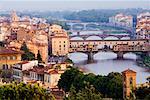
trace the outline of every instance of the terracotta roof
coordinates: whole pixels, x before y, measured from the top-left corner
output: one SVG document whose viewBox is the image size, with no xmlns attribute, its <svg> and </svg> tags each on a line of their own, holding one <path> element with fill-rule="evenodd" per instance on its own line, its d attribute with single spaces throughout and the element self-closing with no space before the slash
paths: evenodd
<svg viewBox="0 0 150 100">
<path fill-rule="evenodd" d="M 0 47 L 0 54 L 23 54 L 23 51 L 19 51 L 13 50 L 9 48 Z"/>
<path fill-rule="evenodd" d="M 123 74 L 130 73 L 136 73 L 136 72 L 130 69 L 128 69 L 122 72 Z"/>
<path fill-rule="evenodd" d="M 60 70 L 54 69 L 50 69 L 47 71 L 45 71 L 45 73 L 50 74 L 60 74 L 64 73 L 65 70 Z"/>
<path fill-rule="evenodd" d="M 51 68 L 51 66 L 42 67 L 36 66 L 35 66 L 31 69 L 29 69 L 29 71 L 36 72 L 38 74 L 44 74 L 44 70 L 45 71 Z"/>
<path fill-rule="evenodd" d="M 58 71 L 54 69 L 52 70 L 48 70 L 47 73 L 50 74 L 58 74 Z"/>
</svg>

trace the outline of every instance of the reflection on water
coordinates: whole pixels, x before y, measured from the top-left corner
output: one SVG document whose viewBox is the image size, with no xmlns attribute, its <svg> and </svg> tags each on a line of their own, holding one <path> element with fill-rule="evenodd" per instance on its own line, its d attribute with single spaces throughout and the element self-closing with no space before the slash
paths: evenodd
<svg viewBox="0 0 150 100">
<path fill-rule="evenodd" d="M 82 53 L 73 53 L 69 55 L 69 58 L 73 60 L 75 64 L 79 66 L 80 67 L 84 68 L 88 70 L 88 72 L 91 72 L 97 74 L 106 75 L 111 72 L 121 72 L 129 68 L 136 71 L 137 73 L 137 83 L 141 83 L 145 82 L 147 77 L 150 76 L 149 72 L 146 72 L 146 69 L 143 68 L 136 65 L 136 55 L 131 53 L 128 53 L 124 55 L 124 60 L 118 60 L 116 59 L 117 55 L 115 53 L 109 52 L 101 52 L 94 55 L 95 62 L 94 60 L 94 63 L 88 64 L 87 63 L 87 55 Z"/>
</svg>

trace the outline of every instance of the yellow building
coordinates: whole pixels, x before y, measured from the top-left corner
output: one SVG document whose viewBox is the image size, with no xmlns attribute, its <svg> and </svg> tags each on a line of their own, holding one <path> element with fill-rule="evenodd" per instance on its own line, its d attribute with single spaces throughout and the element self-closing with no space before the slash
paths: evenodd
<svg viewBox="0 0 150 100">
<path fill-rule="evenodd" d="M 17 51 L 10 49 L 2 47 L 0 47 L 0 69 L 8 69 L 14 64 L 21 62 L 21 55 L 24 53 L 21 51 Z"/>
<path fill-rule="evenodd" d="M 69 50 L 69 37 L 66 31 L 59 26 L 58 25 L 55 25 L 51 26 L 49 34 L 50 36 L 50 40 L 49 38 L 50 42 L 50 47 L 52 48 L 51 53 L 52 51 L 52 55 L 60 56 L 64 56 L 68 54 Z"/>
<path fill-rule="evenodd" d="M 122 72 L 123 78 L 123 98 L 125 99 L 130 97 L 133 90 L 135 90 L 136 86 L 136 72 L 132 70 L 128 69 Z"/>
</svg>

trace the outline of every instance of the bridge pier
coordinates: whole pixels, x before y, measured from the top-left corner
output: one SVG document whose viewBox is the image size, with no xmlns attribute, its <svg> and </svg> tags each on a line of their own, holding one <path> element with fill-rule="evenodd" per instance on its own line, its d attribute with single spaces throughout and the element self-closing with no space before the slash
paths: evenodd
<svg viewBox="0 0 150 100">
<path fill-rule="evenodd" d="M 88 63 L 94 62 L 94 59 L 93 54 L 94 56 L 93 52 L 89 52 L 87 53 L 88 57 L 88 60 L 87 58 Z"/>
<path fill-rule="evenodd" d="M 117 59 L 123 59 L 124 52 L 119 52 L 121 51 L 117 52 Z"/>
</svg>

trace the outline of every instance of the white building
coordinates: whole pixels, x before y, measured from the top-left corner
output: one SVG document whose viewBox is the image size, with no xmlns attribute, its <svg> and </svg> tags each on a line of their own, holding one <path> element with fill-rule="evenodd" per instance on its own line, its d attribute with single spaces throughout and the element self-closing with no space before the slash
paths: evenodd
<svg viewBox="0 0 150 100">
<path fill-rule="evenodd" d="M 125 15 L 121 13 L 119 14 L 118 14 L 109 18 L 109 23 L 111 23 L 119 25 L 128 27 L 132 27 L 133 25 L 133 17 L 129 15 Z"/>
<path fill-rule="evenodd" d="M 38 61 L 36 60 L 34 61 L 24 61 L 20 63 L 13 65 L 13 77 L 14 79 L 19 81 L 20 83 L 20 81 L 27 82 L 29 78 L 28 79 L 27 75 L 26 75 L 22 72 L 25 71 L 29 69 L 33 68 L 33 67 L 38 65 Z"/>
</svg>

